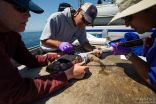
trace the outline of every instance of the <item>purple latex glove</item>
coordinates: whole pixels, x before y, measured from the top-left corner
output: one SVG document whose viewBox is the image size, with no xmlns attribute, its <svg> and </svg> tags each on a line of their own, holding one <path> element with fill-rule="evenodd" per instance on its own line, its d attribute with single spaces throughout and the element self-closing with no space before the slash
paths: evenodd
<svg viewBox="0 0 156 104">
<path fill-rule="evenodd" d="M 73 52 L 73 48 L 72 44 L 71 44 L 68 42 L 61 42 L 60 46 L 59 44 L 59 49 L 63 52 L 68 53 L 72 53 Z"/>
<path fill-rule="evenodd" d="M 119 46 L 117 42 L 116 44 L 112 44 L 113 49 L 112 53 L 113 51 L 113 54 L 118 55 L 124 55 L 128 54 L 131 50 L 131 48 L 127 47 Z"/>
</svg>

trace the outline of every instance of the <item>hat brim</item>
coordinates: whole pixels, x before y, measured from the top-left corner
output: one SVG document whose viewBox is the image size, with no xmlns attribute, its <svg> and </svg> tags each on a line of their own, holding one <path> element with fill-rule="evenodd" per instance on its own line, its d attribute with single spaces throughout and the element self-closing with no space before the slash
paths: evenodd
<svg viewBox="0 0 156 104">
<path fill-rule="evenodd" d="M 28 10 L 33 12 L 39 14 L 44 12 L 44 10 L 30 0 L 13 0 L 10 2 L 14 3 L 19 6 L 24 8 L 28 9 Z"/>
<path fill-rule="evenodd" d="M 91 17 L 89 16 L 85 13 L 83 14 L 86 21 L 90 23 L 92 23 Z"/>
<path fill-rule="evenodd" d="M 30 11 L 34 12 L 35 13 L 39 14 L 44 12 L 44 10 L 37 5 L 31 1 L 29 3 L 29 7 Z"/>
<path fill-rule="evenodd" d="M 137 13 L 149 8 L 155 5 L 156 5 L 156 0 L 143 0 L 129 7 L 121 12 L 117 13 L 108 24 L 110 24 L 116 20 L 117 20 L 124 17 Z"/>
<path fill-rule="evenodd" d="M 85 20 L 91 24 L 93 27 L 94 23 L 91 17 L 89 16 L 85 13 L 83 14 L 85 19 Z"/>
</svg>

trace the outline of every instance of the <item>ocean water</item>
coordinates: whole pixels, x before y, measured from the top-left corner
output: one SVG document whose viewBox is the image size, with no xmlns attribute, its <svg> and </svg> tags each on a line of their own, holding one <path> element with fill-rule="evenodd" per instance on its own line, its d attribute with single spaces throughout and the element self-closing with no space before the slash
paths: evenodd
<svg viewBox="0 0 156 104">
<path fill-rule="evenodd" d="M 24 42 L 27 48 L 33 47 L 34 46 L 39 45 L 40 40 L 39 39 L 41 35 L 42 31 L 38 31 L 34 32 L 24 32 L 20 33 L 22 37 L 22 39 Z"/>
<path fill-rule="evenodd" d="M 39 39 L 41 35 L 42 31 L 37 31 L 33 32 L 22 32 L 20 33 L 22 37 L 22 39 L 24 42 L 27 48 L 33 47 L 34 46 L 39 45 L 40 41 Z M 100 38 L 102 34 L 92 33 L 94 34 L 90 33 L 93 35 L 99 38 Z"/>
</svg>

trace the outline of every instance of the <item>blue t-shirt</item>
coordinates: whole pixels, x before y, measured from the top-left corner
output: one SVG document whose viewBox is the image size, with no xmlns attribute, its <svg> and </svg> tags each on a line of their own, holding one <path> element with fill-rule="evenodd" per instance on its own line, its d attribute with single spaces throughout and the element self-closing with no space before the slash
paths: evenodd
<svg viewBox="0 0 156 104">
<path fill-rule="evenodd" d="M 150 69 L 148 73 L 152 86 L 156 89 L 156 38 L 154 37 L 153 36 L 154 40 L 152 47 L 148 50 L 148 51 L 146 55 L 147 62 L 149 63 L 150 67 Z M 155 34 L 151 34 L 154 36 L 156 36 L 156 33 L 153 33 Z"/>
</svg>

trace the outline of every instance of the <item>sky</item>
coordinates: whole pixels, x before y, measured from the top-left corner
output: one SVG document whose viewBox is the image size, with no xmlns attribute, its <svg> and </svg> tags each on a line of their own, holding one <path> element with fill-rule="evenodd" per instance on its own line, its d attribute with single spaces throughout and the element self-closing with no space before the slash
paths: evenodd
<svg viewBox="0 0 156 104">
<path fill-rule="evenodd" d="M 79 5 L 79 1 L 78 3 L 79 0 L 31 0 L 38 5 L 43 9 L 44 9 L 44 13 L 40 14 L 37 14 L 30 12 L 31 16 L 29 19 L 29 21 L 27 23 L 26 30 L 24 31 L 42 31 L 46 23 L 47 18 L 52 14 L 52 13 L 57 12 L 59 4 L 63 2 L 64 2 L 68 3 L 72 5 L 74 9 L 78 9 Z M 90 2 L 96 4 L 97 0 L 84 0 L 84 2 Z"/>
</svg>

